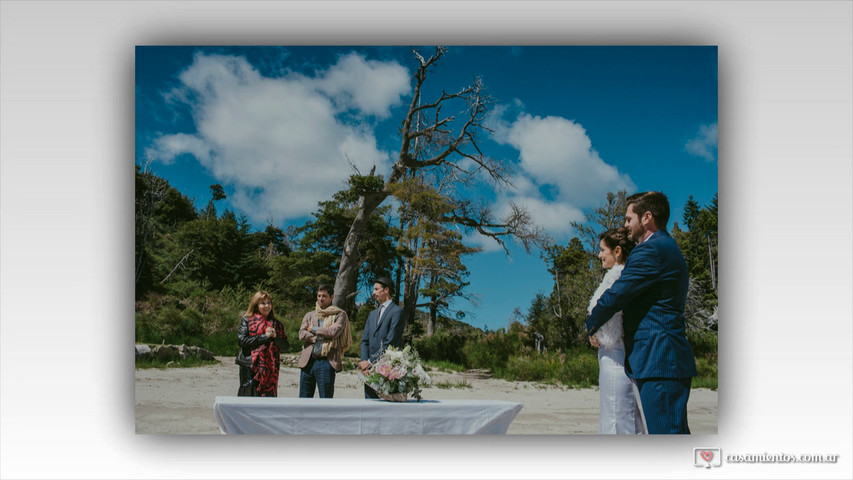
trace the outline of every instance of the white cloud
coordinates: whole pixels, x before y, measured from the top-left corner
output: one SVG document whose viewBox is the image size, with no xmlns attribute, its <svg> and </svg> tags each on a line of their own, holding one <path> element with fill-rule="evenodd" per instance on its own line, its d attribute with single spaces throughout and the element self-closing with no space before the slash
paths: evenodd
<svg viewBox="0 0 853 480">
<path fill-rule="evenodd" d="M 506 129 L 504 142 L 519 150 L 520 168 L 538 187 L 549 187 L 556 190 L 556 197 L 561 201 L 580 206 L 599 205 L 608 191 L 615 191 L 625 188 L 633 188 L 633 184 L 628 176 L 620 173 L 617 168 L 604 162 L 593 148 L 584 128 L 573 121 L 560 117 L 552 116 L 542 117 L 521 113 Z"/>
<path fill-rule="evenodd" d="M 718 125 L 716 123 L 709 125 L 704 125 L 700 126 L 698 134 L 686 143 L 684 149 L 690 154 L 704 158 L 706 161 L 711 162 L 715 160 L 717 152 L 718 136 Z"/>
<path fill-rule="evenodd" d="M 512 197 L 511 200 L 517 205 L 527 210 L 531 217 L 534 223 L 542 228 L 551 235 L 563 237 L 568 235 L 572 232 L 571 221 L 582 222 L 584 219 L 584 213 L 578 208 L 566 202 L 554 201 L 550 201 L 540 198 L 529 196 L 524 197 Z M 504 198 L 502 208 L 506 210 L 509 208 L 509 202 L 510 198 Z"/>
<path fill-rule="evenodd" d="M 538 195 L 539 189 L 533 178 L 524 173 L 516 173 L 509 178 L 510 183 L 513 185 L 514 189 L 513 194 L 520 196 Z"/>
<path fill-rule="evenodd" d="M 160 160 L 164 163 L 169 164 L 173 162 L 175 157 L 184 153 L 189 153 L 196 157 L 200 162 L 205 163 L 209 162 L 211 153 L 202 139 L 194 135 L 184 134 L 176 134 L 158 138 L 155 142 L 154 147 L 149 149 L 147 153 L 150 159 Z"/>
<path fill-rule="evenodd" d="M 340 58 L 338 63 L 314 77 L 293 73 L 277 78 L 264 77 L 242 57 L 214 55 L 197 55 L 192 63 L 180 76 L 182 90 L 171 96 L 191 102 L 197 134 L 180 133 L 158 137 L 147 151 L 149 158 L 169 163 L 180 154 L 190 153 L 221 182 L 232 185 L 235 191 L 230 197 L 231 203 L 253 220 L 262 221 L 270 217 L 281 220 L 303 216 L 315 210 L 318 203 L 343 187 L 343 181 L 351 172 L 348 160 L 365 173 L 375 164 L 380 172 L 389 165 L 389 154 L 378 147 L 373 131 L 361 122 L 357 125 L 346 124 L 338 115 L 345 108 L 349 114 L 384 116 L 411 90 L 405 68 L 396 63 L 368 61 L 354 53 Z"/>
<path fill-rule="evenodd" d="M 406 68 L 398 64 L 368 60 L 354 52 L 340 58 L 336 64 L 329 68 L 324 77 L 318 81 L 318 88 L 333 98 L 338 105 L 344 108 L 356 108 L 362 112 L 384 118 L 389 116 L 391 106 L 399 102 L 399 98 L 409 92 L 409 74 Z"/>
<path fill-rule="evenodd" d="M 524 112 L 522 102 L 516 101 L 510 105 L 500 106 L 489 120 L 489 126 L 495 130 L 495 139 L 500 143 L 510 145 L 519 151 L 518 170 L 512 181 L 518 188 L 500 201 L 508 208 L 509 201 L 526 206 L 534 220 L 550 235 L 563 238 L 571 234 L 571 221 L 583 221 L 583 209 L 597 206 L 603 203 L 607 193 L 624 189 L 632 192 L 636 187 L 630 177 L 604 161 L 593 147 L 591 141 L 582 125 L 566 118 L 555 116 L 534 116 Z M 517 116 L 508 122 L 503 117 L 512 114 Z"/>
<path fill-rule="evenodd" d="M 462 242 L 469 246 L 480 247 L 482 252 L 492 252 L 499 251 L 503 252 L 504 250 L 496 240 L 490 237 L 485 236 L 476 231 L 471 231 L 463 234 Z"/>
</svg>

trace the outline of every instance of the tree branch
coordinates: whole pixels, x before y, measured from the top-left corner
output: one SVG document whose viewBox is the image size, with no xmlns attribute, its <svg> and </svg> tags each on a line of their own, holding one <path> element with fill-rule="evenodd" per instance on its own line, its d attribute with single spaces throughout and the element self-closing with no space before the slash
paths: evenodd
<svg viewBox="0 0 853 480">
<path fill-rule="evenodd" d="M 194 249 L 191 249 L 175 266 L 172 270 L 172 271 L 159 283 L 164 284 L 172 275 L 183 263 L 190 255 L 192 252 L 193 254 Z"/>
<path fill-rule="evenodd" d="M 510 236 L 521 242 L 527 254 L 534 245 L 542 244 L 544 239 L 539 227 L 534 225 L 528 212 L 512 202 L 510 213 L 498 222 L 492 220 L 490 211 L 486 206 L 482 206 L 476 218 L 472 214 L 466 205 L 445 217 L 445 221 L 456 223 L 475 230 L 482 235 L 494 239 L 505 251 L 509 257 L 510 252 L 502 237 Z"/>
</svg>

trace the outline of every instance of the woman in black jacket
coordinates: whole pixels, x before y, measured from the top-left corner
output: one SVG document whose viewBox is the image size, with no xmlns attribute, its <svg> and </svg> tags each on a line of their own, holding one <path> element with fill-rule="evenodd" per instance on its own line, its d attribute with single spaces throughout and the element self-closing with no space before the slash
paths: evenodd
<svg viewBox="0 0 853 480">
<path fill-rule="evenodd" d="M 235 362 L 239 367 L 240 384 L 238 390 L 238 396 L 277 396 L 278 379 L 280 366 L 280 351 L 287 347 L 287 337 L 282 323 L 275 318 L 270 294 L 264 291 L 259 291 L 254 294 L 238 329 L 237 341 L 239 349 Z"/>
</svg>

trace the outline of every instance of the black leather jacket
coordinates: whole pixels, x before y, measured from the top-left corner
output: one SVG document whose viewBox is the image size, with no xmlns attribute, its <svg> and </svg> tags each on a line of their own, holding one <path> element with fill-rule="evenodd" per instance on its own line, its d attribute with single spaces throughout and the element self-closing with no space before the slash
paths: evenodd
<svg viewBox="0 0 853 480">
<path fill-rule="evenodd" d="M 288 341 L 286 337 L 282 338 L 276 337 L 271 339 L 263 335 L 249 336 L 248 317 L 242 316 L 237 335 L 237 342 L 239 349 L 234 363 L 251 369 L 252 362 L 251 351 L 260 346 L 268 343 L 272 341 L 278 346 L 281 351 L 285 351 L 288 345 Z"/>
</svg>

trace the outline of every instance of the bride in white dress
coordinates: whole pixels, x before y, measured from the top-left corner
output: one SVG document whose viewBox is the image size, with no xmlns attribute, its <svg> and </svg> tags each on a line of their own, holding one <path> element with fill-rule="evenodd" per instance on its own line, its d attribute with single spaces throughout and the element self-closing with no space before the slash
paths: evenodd
<svg viewBox="0 0 853 480">
<path fill-rule="evenodd" d="M 631 380 L 627 376 L 624 370 L 625 353 L 623 340 L 622 313 L 618 312 L 599 329 L 590 339 L 594 346 L 598 342 L 600 405 L 599 434 L 643 434 L 641 413 L 634 394 Z M 600 236 L 600 252 L 598 256 L 607 272 L 589 303 L 588 312 L 592 311 L 601 295 L 610 288 L 620 276 L 629 253 L 635 244 L 628 236 L 628 231 L 624 226 L 604 232 Z"/>
</svg>

